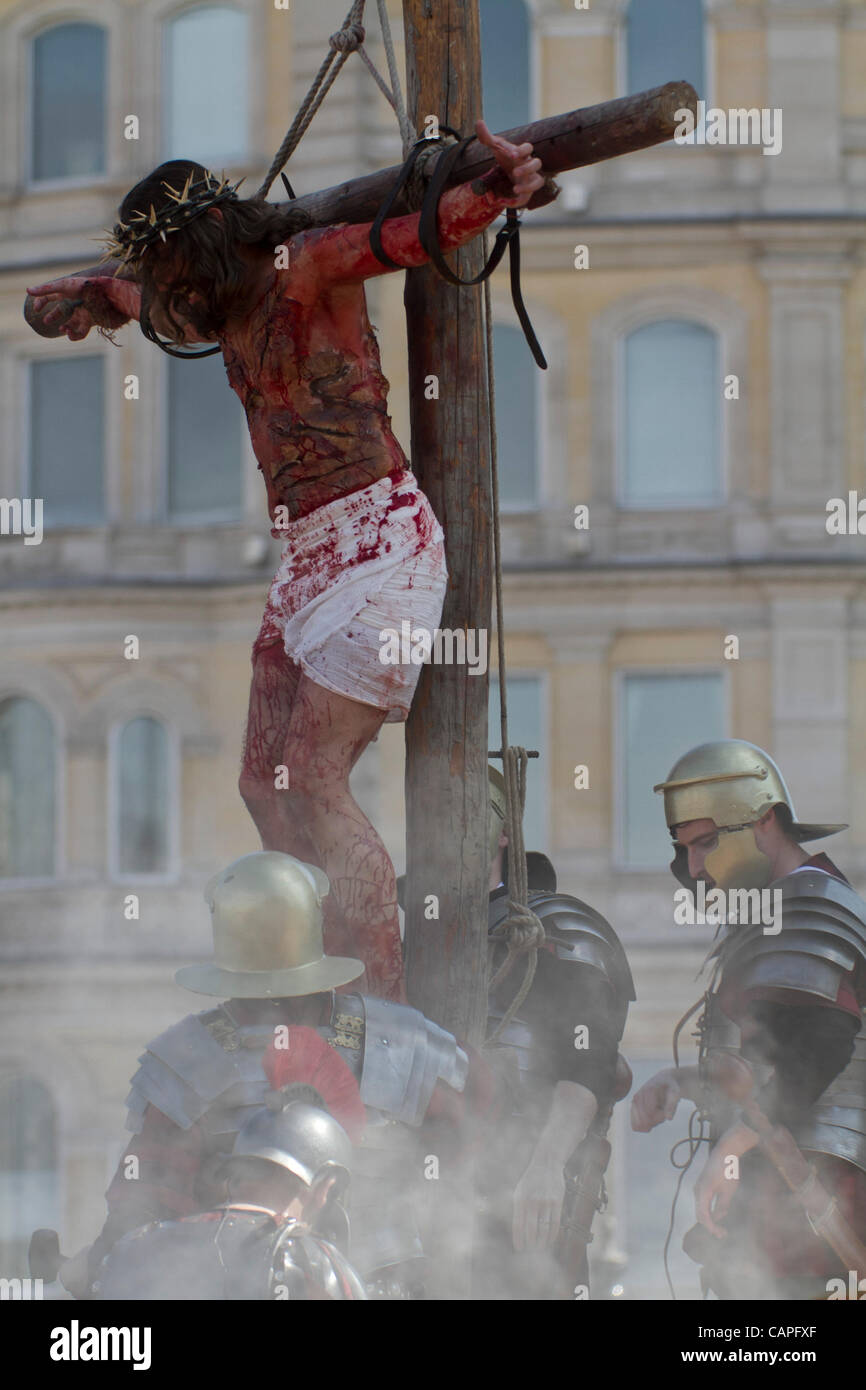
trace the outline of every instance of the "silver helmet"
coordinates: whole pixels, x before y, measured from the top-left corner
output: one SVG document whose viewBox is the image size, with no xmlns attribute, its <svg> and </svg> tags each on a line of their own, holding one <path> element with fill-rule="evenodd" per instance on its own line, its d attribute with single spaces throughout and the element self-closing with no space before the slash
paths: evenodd
<svg viewBox="0 0 866 1390">
<path fill-rule="evenodd" d="M 292 1101 L 277 1111 L 267 1108 L 258 1111 L 243 1125 L 235 1141 L 230 1160 L 255 1158 L 272 1163 L 292 1173 L 310 1188 L 319 1176 L 332 1175 L 337 1177 L 340 1191 L 348 1185 L 351 1166 L 352 1144 L 345 1131 L 336 1119 L 325 1110 L 303 1101 Z"/>
</svg>

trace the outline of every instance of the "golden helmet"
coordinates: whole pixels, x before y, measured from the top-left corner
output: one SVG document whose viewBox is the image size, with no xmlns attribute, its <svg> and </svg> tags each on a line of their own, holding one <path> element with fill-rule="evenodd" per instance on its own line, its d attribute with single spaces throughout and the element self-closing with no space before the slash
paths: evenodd
<svg viewBox="0 0 866 1390">
<path fill-rule="evenodd" d="M 359 977 L 365 968 L 358 959 L 324 956 L 321 903 L 329 890 L 329 881 L 322 871 L 281 852 L 270 851 L 249 854 L 239 858 L 207 882 L 204 895 L 212 916 L 214 956 L 213 964 L 185 966 L 176 973 L 176 982 L 193 991 L 222 998 L 277 998 L 308 995 L 336 987 Z"/>
<path fill-rule="evenodd" d="M 776 763 L 764 750 L 744 740 L 730 739 L 699 745 L 677 761 L 665 781 L 655 784 L 654 791 L 663 793 L 666 820 L 670 829 L 692 820 L 711 819 L 725 834 L 705 862 L 707 871 L 720 887 L 763 887 L 769 880 L 770 860 L 757 848 L 751 826 L 773 806 L 786 806 L 791 820 L 785 831 L 798 841 L 822 838 L 847 828 L 844 824 L 818 824 L 798 822 L 787 786 Z"/>
<path fill-rule="evenodd" d="M 493 861 L 498 853 L 500 835 L 506 832 L 507 822 L 506 791 L 504 778 L 496 768 L 488 765 L 489 799 L 489 862 Z"/>
</svg>

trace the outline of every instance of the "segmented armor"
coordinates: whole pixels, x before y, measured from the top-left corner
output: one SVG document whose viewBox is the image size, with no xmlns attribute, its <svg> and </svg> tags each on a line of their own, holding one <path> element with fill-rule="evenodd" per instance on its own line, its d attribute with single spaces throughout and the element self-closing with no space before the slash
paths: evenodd
<svg viewBox="0 0 866 1390">
<path fill-rule="evenodd" d="M 635 997 L 634 985 L 626 955 L 614 930 L 599 912 L 576 898 L 553 891 L 536 890 L 529 893 L 528 904 L 544 924 L 546 940 L 544 949 L 565 966 L 582 967 L 598 986 L 608 986 L 614 999 L 614 1014 L 609 1020 L 610 1030 L 618 1040 L 622 1036 L 629 1004 Z M 550 1062 L 540 1055 L 533 1029 L 521 1016 L 526 1012 L 525 1006 L 500 1034 L 500 1045 L 512 1048 L 517 1055 L 522 1081 L 549 1075 Z M 512 982 L 491 996 L 488 1013 L 492 1023 L 499 1023 L 506 1011 L 515 986 Z M 490 900 L 489 928 L 492 935 L 509 914 L 509 899 L 505 896 Z"/>
<path fill-rule="evenodd" d="M 118 1241 L 101 1264 L 91 1295 L 99 1301 L 263 1300 L 294 1301 L 310 1299 L 365 1300 L 367 1296 L 358 1274 L 335 1246 L 291 1220 L 279 1227 L 266 1212 L 229 1206 L 176 1221 L 156 1222 L 129 1233 Z"/>
<path fill-rule="evenodd" d="M 740 1029 L 723 1011 L 719 995 L 733 988 L 739 996 L 753 990 L 785 990 L 835 1004 L 845 980 L 853 978 L 861 1001 L 866 990 L 866 904 L 847 882 L 806 865 L 771 885 L 782 892 L 782 931 L 774 935 L 758 925 L 731 927 L 717 950 L 714 986 L 708 996 L 701 1032 L 701 1065 L 705 1064 L 714 1051 L 740 1050 Z M 791 1130 L 802 1149 L 846 1159 L 866 1174 L 866 1028 L 860 1028 L 851 1059 Z M 713 1140 L 725 1131 L 733 1109 L 719 1105 L 713 1114 Z"/>
<path fill-rule="evenodd" d="M 411 1193 L 412 1182 L 423 1169 L 416 1136 L 438 1081 L 462 1093 L 470 1062 L 452 1035 L 410 1007 L 356 994 L 333 995 L 329 1022 L 316 1028 L 345 1060 L 357 1080 L 368 1118 L 364 1141 L 354 1150 L 350 1202 L 353 1260 L 364 1273 L 411 1263 L 419 1269 L 423 1251 Z M 213 1168 L 230 1150 L 244 1120 L 264 1104 L 269 1085 L 261 1065 L 263 1051 L 274 1039 L 274 1022 L 236 1025 L 228 1005 L 183 1019 L 149 1044 L 131 1084 L 127 1128 L 139 1133 L 150 1105 L 184 1131 L 197 1124 L 205 1136 L 204 1166 Z"/>
</svg>

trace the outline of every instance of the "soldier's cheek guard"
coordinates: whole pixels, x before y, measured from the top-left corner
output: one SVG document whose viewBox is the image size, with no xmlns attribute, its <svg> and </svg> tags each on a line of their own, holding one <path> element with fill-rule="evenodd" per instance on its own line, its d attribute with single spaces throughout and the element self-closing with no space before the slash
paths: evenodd
<svg viewBox="0 0 866 1390">
<path fill-rule="evenodd" d="M 688 867 L 688 852 L 684 846 L 676 844 L 675 848 L 674 857 L 670 865 L 671 872 L 678 882 L 694 894 L 697 888 L 697 881 L 690 875 Z"/>
<path fill-rule="evenodd" d="M 718 887 L 724 890 L 731 888 L 753 889 L 765 887 L 771 880 L 771 863 L 769 857 L 758 848 L 752 826 L 745 826 L 733 831 L 720 830 L 718 846 L 705 858 L 705 868 Z"/>
</svg>

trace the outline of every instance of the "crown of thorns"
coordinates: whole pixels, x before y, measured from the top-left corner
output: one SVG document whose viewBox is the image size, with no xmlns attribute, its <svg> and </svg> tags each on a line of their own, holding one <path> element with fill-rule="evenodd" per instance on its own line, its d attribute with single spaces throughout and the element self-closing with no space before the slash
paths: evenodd
<svg viewBox="0 0 866 1390">
<path fill-rule="evenodd" d="M 233 184 L 223 175 L 221 180 L 207 170 L 204 176 L 197 179 L 191 173 L 180 191 L 164 181 L 163 186 L 170 201 L 157 211 L 151 203 L 148 212 L 138 211 L 131 214 L 128 222 L 118 222 L 104 240 L 105 251 L 104 260 L 117 259 L 124 265 L 138 260 L 147 248 L 159 239 L 166 243 L 168 234 L 178 231 L 219 203 L 237 198 L 237 190 L 243 179 Z"/>
</svg>

